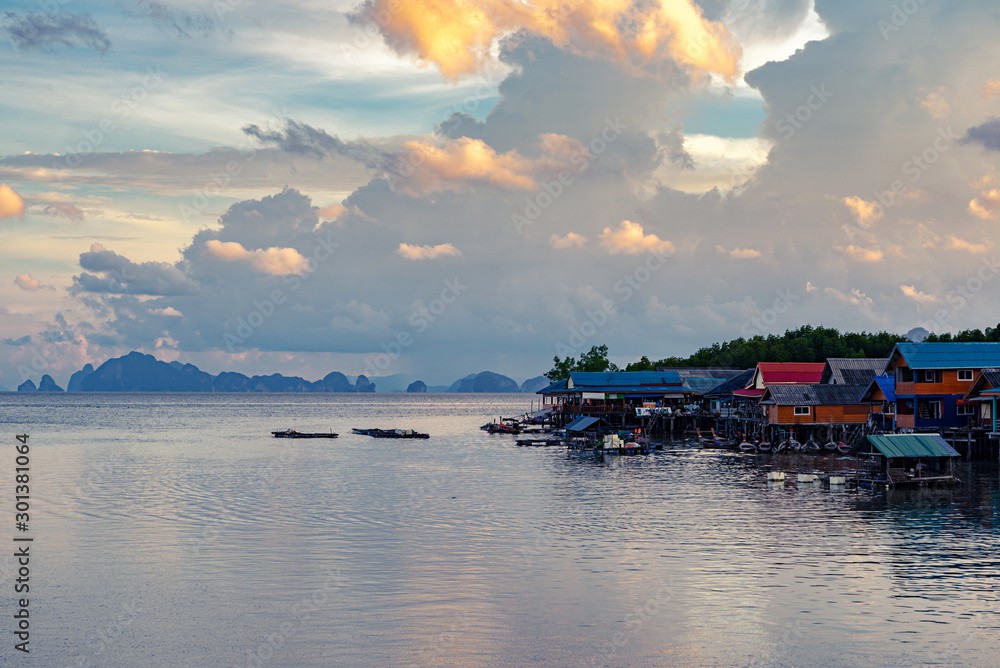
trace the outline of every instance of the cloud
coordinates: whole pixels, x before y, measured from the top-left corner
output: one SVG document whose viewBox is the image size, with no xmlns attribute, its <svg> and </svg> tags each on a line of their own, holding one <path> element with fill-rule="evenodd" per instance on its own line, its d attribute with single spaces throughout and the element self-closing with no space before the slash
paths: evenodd
<svg viewBox="0 0 1000 668">
<path fill-rule="evenodd" d="M 178 37 L 190 38 L 192 33 L 200 33 L 206 37 L 219 29 L 217 20 L 203 10 L 193 13 L 178 9 L 165 3 L 154 0 L 135 0 L 135 6 L 126 9 L 126 14 L 133 18 L 148 20 L 159 29 L 166 32 L 175 32 Z"/>
<path fill-rule="evenodd" d="M 761 252 L 757 250 L 748 248 L 745 249 L 736 247 L 732 250 L 728 250 L 720 245 L 716 245 L 715 249 L 718 254 L 727 256 L 736 259 L 747 259 L 758 258 L 762 256 Z"/>
<path fill-rule="evenodd" d="M 150 309 L 149 314 L 168 317 L 183 317 L 183 314 L 178 310 L 171 306 L 167 306 L 169 307 Z"/>
<path fill-rule="evenodd" d="M 859 224 L 864 226 L 879 220 L 884 216 L 884 210 L 878 203 L 866 201 L 856 196 L 844 198 L 843 202 L 853 214 Z"/>
<path fill-rule="evenodd" d="M 0 184 L 0 219 L 15 217 L 23 217 L 25 209 L 25 205 L 23 200 L 18 193 L 6 184 Z"/>
<path fill-rule="evenodd" d="M 692 156 L 685 147 L 685 139 L 681 131 L 676 130 L 659 134 L 657 144 L 661 153 L 667 158 L 670 163 L 679 168 L 686 170 L 694 170 L 696 166 Z"/>
<path fill-rule="evenodd" d="M 437 64 L 444 75 L 452 79 L 484 69 L 490 60 L 494 42 L 505 35 L 520 30 L 547 38 L 557 47 L 577 54 L 619 63 L 628 69 L 655 68 L 669 61 L 697 73 L 716 73 L 732 81 L 738 73 L 739 47 L 722 24 L 705 20 L 699 7 L 689 0 L 653 0 L 641 3 L 599 0 L 580 0 L 572 4 L 558 0 L 536 0 L 530 4 L 512 0 L 368 0 L 348 15 L 353 23 L 378 25 L 388 46 L 400 54 L 411 54 L 421 61 Z"/>
<path fill-rule="evenodd" d="M 938 301 L 937 297 L 918 290 L 913 285 L 900 285 L 900 289 L 904 295 L 912 299 L 922 305 L 932 304 Z"/>
<path fill-rule="evenodd" d="M 554 175 L 581 163 L 586 165 L 587 149 L 580 141 L 562 135 L 545 134 L 536 145 L 541 154 L 538 158 L 523 157 L 516 149 L 500 154 L 482 140 L 464 137 L 445 141 L 439 145 L 417 140 L 404 143 L 403 163 L 412 166 L 409 170 L 400 171 L 400 180 L 393 179 L 397 186 L 410 193 L 427 193 L 445 190 L 458 192 L 478 183 L 509 189 L 532 190 L 539 186 L 536 177 Z"/>
<path fill-rule="evenodd" d="M 930 93 L 920 101 L 921 106 L 935 119 L 941 121 L 946 119 L 950 111 L 950 106 L 943 96 L 944 89 L 942 88 L 937 91 Z"/>
<path fill-rule="evenodd" d="M 82 268 L 100 275 L 84 272 L 74 278 L 73 293 L 85 292 L 96 293 L 163 296 L 196 294 L 199 289 L 199 285 L 174 266 L 163 262 L 145 262 L 138 265 L 127 258 L 104 248 L 100 243 L 93 243 L 90 251 L 80 254 L 79 263 Z"/>
<path fill-rule="evenodd" d="M 81 209 L 69 203 L 54 203 L 46 206 L 43 210 L 43 214 L 55 217 L 62 217 L 70 220 L 74 222 L 81 222 L 85 219 L 85 215 Z"/>
<path fill-rule="evenodd" d="M 673 251 L 674 247 L 670 241 L 662 240 L 655 234 L 644 234 L 643 227 L 639 224 L 624 219 L 616 231 L 606 226 L 600 236 L 601 241 L 611 254 L 636 254 L 644 252 L 661 253 L 668 253 Z"/>
<path fill-rule="evenodd" d="M 981 192 L 978 197 L 971 200 L 968 206 L 968 211 L 973 215 L 983 220 L 997 220 L 1000 216 L 1000 189 L 989 189 Z"/>
<path fill-rule="evenodd" d="M 587 238 L 574 232 L 570 232 L 561 237 L 555 234 L 552 235 L 549 242 L 552 247 L 558 249 L 581 248 L 587 244 Z"/>
<path fill-rule="evenodd" d="M 852 289 L 850 294 L 846 294 L 832 287 L 823 288 L 825 293 L 840 301 L 854 305 L 869 308 L 873 305 L 874 301 L 859 289 Z"/>
<path fill-rule="evenodd" d="M 207 240 L 204 245 L 204 254 L 209 257 L 226 262 L 240 261 L 249 262 L 256 270 L 273 275 L 286 275 L 303 273 L 307 265 L 305 258 L 295 248 L 286 248 L 272 247 L 265 249 L 249 250 L 236 241 L 224 242 L 217 240 Z"/>
<path fill-rule="evenodd" d="M 33 278 L 29 273 L 22 273 L 15 278 L 13 282 L 16 285 L 22 290 L 32 292 L 42 290 L 54 290 L 54 286 L 42 284 L 40 280 Z"/>
<path fill-rule="evenodd" d="M 994 79 L 990 79 L 985 82 L 982 87 L 981 96 L 984 101 L 987 101 L 995 97 L 1000 96 L 1000 80 Z"/>
<path fill-rule="evenodd" d="M 29 344 L 31 340 L 31 335 L 25 335 L 16 339 L 10 338 L 4 338 L 4 344 L 10 346 L 16 347 L 20 347 L 25 346 Z"/>
<path fill-rule="evenodd" d="M 884 253 L 880 250 L 868 249 L 849 244 L 846 248 L 840 249 L 842 253 L 853 259 L 865 262 L 874 262 L 879 261 L 884 258 Z"/>
<path fill-rule="evenodd" d="M 36 48 L 45 50 L 57 45 L 69 48 L 89 48 L 105 54 L 111 46 L 111 42 L 103 28 L 99 26 L 89 14 L 60 15 L 62 14 L 36 12 L 22 13 L 9 12 L 0 19 L 0 35 L 21 49 L 31 49 Z"/>
<path fill-rule="evenodd" d="M 968 129 L 963 140 L 964 143 L 972 143 L 977 144 L 989 150 L 1000 151 L 1000 118 L 993 118 L 980 125 Z"/>
<path fill-rule="evenodd" d="M 427 245 L 419 246 L 401 243 L 396 252 L 401 256 L 410 260 L 424 260 L 435 259 L 439 257 L 461 255 L 461 252 L 450 243 L 446 243 L 433 246 Z"/>
<path fill-rule="evenodd" d="M 321 160 L 332 154 L 339 155 L 362 164 L 369 168 L 383 168 L 389 158 L 388 154 L 364 141 L 343 141 L 321 129 L 289 119 L 284 119 L 285 125 L 280 129 L 262 128 L 253 123 L 242 128 L 244 134 L 257 140 L 265 145 L 275 147 L 286 153 L 302 155 Z"/>
<path fill-rule="evenodd" d="M 953 235 L 949 237 L 948 242 L 945 248 L 949 250 L 960 250 L 975 253 L 981 253 L 987 251 L 992 247 L 992 243 L 988 241 L 981 243 L 975 243 L 967 241 Z"/>
</svg>

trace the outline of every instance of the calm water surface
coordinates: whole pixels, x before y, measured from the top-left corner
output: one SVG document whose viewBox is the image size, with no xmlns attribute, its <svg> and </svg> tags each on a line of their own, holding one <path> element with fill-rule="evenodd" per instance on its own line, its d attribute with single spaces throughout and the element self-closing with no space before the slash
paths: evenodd
<svg viewBox="0 0 1000 668">
<path fill-rule="evenodd" d="M 502 666 L 547 665 L 695 666 L 994 666 L 1000 663 L 998 476 L 994 464 L 960 465 L 961 487 L 874 494 L 766 483 L 765 471 L 846 465 L 846 460 L 744 455 L 703 450 L 677 439 L 652 456 L 604 462 L 560 449 L 517 448 L 510 437 L 486 435 L 477 426 L 497 416 L 523 412 L 531 398 L 517 395 L 2 395 L 0 484 L 0 542 L 14 545 L 13 434 L 31 434 L 31 654 L 13 651 L 13 549 L 3 547 L 0 666 Z M 352 427 L 412 428 L 433 434 L 428 441 L 377 440 L 349 434 Z M 269 430 L 287 427 L 341 433 L 337 440 L 273 440 Z"/>
</svg>

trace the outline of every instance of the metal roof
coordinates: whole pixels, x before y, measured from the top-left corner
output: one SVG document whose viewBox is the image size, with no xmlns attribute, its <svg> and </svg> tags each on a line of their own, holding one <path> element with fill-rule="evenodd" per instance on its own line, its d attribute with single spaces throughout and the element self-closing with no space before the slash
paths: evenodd
<svg viewBox="0 0 1000 668">
<path fill-rule="evenodd" d="M 759 398 L 764 394 L 765 390 L 764 388 L 743 388 L 735 390 L 732 394 L 736 396 Z"/>
<path fill-rule="evenodd" d="M 866 439 L 887 458 L 912 457 L 959 457 L 959 453 L 938 434 L 881 434 L 879 435 L 869 435 Z"/>
<path fill-rule="evenodd" d="M 996 394 L 1000 385 L 1000 369 L 991 368 L 987 369 L 982 369 L 980 373 L 976 375 L 974 381 L 967 391 L 962 400 L 969 401 L 974 399 L 983 394 Z"/>
<path fill-rule="evenodd" d="M 726 382 L 726 378 L 686 378 L 683 384 L 684 387 L 700 394 L 705 394 L 713 390 L 722 384 Z"/>
<path fill-rule="evenodd" d="M 800 405 L 828 406 L 833 405 L 853 405 L 859 403 L 859 398 L 865 389 L 865 385 L 774 385 L 767 388 L 762 404 L 771 400 L 779 406 Z"/>
<path fill-rule="evenodd" d="M 565 428 L 568 431 L 583 431 L 589 428 L 599 422 L 601 418 L 593 417 L 580 417 L 566 425 Z"/>
<path fill-rule="evenodd" d="M 828 358 L 820 382 L 826 384 L 853 385 L 867 385 L 874 376 L 881 375 L 889 358 Z"/>
<path fill-rule="evenodd" d="M 761 362 L 756 366 L 764 385 L 779 384 L 814 384 L 819 383 L 826 365 L 825 363 L 772 362 Z"/>
<path fill-rule="evenodd" d="M 682 380 L 677 372 L 654 372 L 643 371 L 639 372 L 571 372 L 570 377 L 574 389 L 583 386 L 593 387 L 608 386 L 640 386 L 681 385 Z"/>
<path fill-rule="evenodd" d="M 568 379 L 563 379 L 554 382 L 548 386 L 536 392 L 538 394 L 549 394 L 566 390 L 567 384 Z"/>
<path fill-rule="evenodd" d="M 755 369 L 747 369 L 731 379 L 716 387 L 706 395 L 715 396 L 721 396 L 730 395 L 736 390 L 744 388 L 751 380 L 755 372 Z"/>
<path fill-rule="evenodd" d="M 875 376 L 866 387 L 858 401 L 865 403 L 875 401 L 872 397 L 876 387 L 882 392 L 888 402 L 896 402 L 895 387 L 895 380 L 894 376 Z"/>
<path fill-rule="evenodd" d="M 737 376 L 743 373 L 743 369 L 722 367 L 657 367 L 656 372 L 676 372 L 681 378 L 685 380 L 693 378 L 715 378 L 727 380 Z"/>
<path fill-rule="evenodd" d="M 965 343 L 946 342 L 942 343 L 919 343 L 905 342 L 896 344 L 887 367 L 894 362 L 897 354 L 905 360 L 907 366 L 912 369 L 975 369 L 1000 367 L 1000 343 L 973 342 Z"/>
</svg>

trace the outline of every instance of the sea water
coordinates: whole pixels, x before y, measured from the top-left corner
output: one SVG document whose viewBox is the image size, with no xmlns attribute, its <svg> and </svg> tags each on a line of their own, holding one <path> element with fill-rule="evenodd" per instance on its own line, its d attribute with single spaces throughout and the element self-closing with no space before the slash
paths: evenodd
<svg viewBox="0 0 1000 668">
<path fill-rule="evenodd" d="M 531 396 L 403 394 L 8 394 L 0 394 L 0 664 L 24 666 L 749 666 L 996 666 L 1000 655 L 998 476 L 994 463 L 959 464 L 960 486 L 883 492 L 829 489 L 817 484 L 767 483 L 766 471 L 844 468 L 851 460 L 708 451 L 680 438 L 650 456 L 601 458 L 560 448 L 522 448 L 509 436 L 487 435 L 480 424 L 529 409 Z M 30 508 L 27 532 L 15 525 L 15 434 L 30 434 Z M 432 434 L 429 440 L 389 440 L 351 434 L 351 427 L 407 428 Z M 18 570 L 14 538 L 30 537 L 30 594 L 14 594 Z M 15 650 L 18 600 L 30 599 L 30 654 Z M 271 430 L 338 431 L 339 439 L 293 440 L 271 438 Z"/>
</svg>

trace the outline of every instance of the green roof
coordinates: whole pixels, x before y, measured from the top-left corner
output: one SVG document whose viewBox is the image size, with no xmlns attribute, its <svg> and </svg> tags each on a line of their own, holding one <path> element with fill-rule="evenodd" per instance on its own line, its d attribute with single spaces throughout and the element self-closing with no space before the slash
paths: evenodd
<svg viewBox="0 0 1000 668">
<path fill-rule="evenodd" d="M 912 457 L 959 457 L 959 453 L 938 434 L 881 434 L 867 436 L 868 441 L 887 458 Z"/>
</svg>

